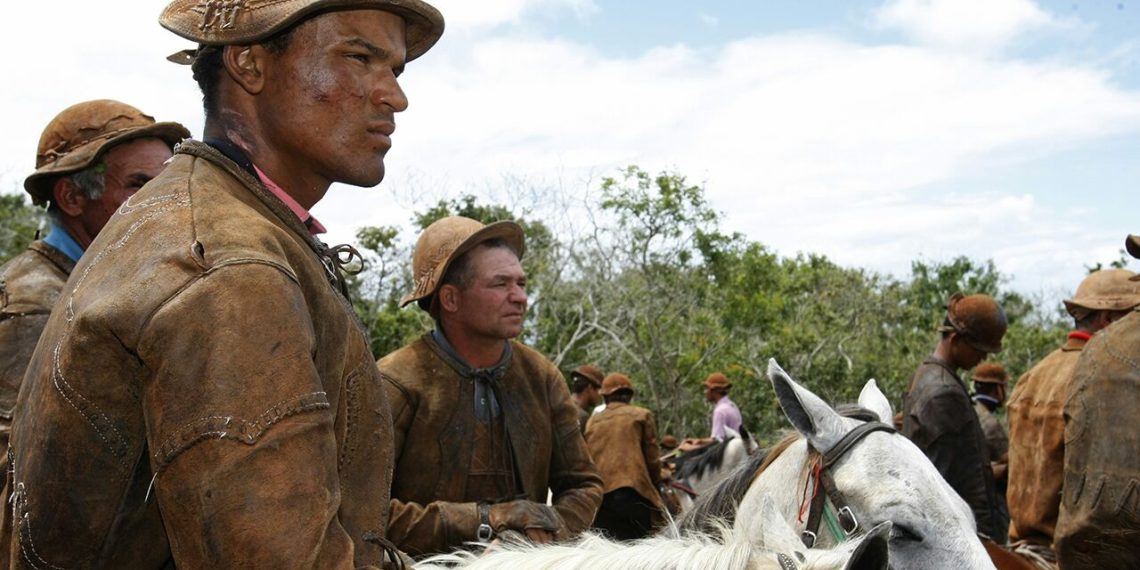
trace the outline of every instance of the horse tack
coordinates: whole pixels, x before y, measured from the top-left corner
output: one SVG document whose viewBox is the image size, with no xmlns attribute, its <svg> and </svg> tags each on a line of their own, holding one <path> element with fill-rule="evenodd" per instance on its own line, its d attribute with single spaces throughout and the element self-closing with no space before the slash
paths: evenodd
<svg viewBox="0 0 1140 570">
<path fill-rule="evenodd" d="M 860 441 L 869 434 L 878 431 L 897 433 L 894 427 L 881 422 L 866 422 L 856 427 L 847 433 L 834 445 L 823 454 L 813 470 L 815 478 L 807 523 L 801 537 L 806 547 L 812 548 L 816 543 L 821 522 L 830 514 L 826 512 L 826 504 L 829 499 L 836 509 L 835 517 L 843 535 L 831 528 L 838 541 L 842 541 L 859 529 L 859 523 L 843 495 L 838 490 L 830 473 L 831 466 L 841 458 Z M 819 492 L 819 486 L 823 487 L 823 493 Z M 829 519 L 829 527 L 833 524 Z"/>
</svg>

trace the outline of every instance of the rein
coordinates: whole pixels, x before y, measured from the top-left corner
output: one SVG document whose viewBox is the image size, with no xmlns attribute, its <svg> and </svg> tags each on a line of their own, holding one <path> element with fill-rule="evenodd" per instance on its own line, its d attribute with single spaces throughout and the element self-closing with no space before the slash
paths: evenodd
<svg viewBox="0 0 1140 570">
<path fill-rule="evenodd" d="M 817 540 L 821 522 L 825 522 L 831 532 L 839 542 L 843 542 L 859 528 L 859 523 L 844 497 L 838 490 L 830 473 L 831 467 L 865 437 L 871 433 L 879 431 L 890 433 L 897 433 L 893 427 L 881 422 L 866 422 L 856 427 L 847 433 L 834 445 L 822 455 L 809 472 L 809 481 L 805 482 L 804 503 L 801 503 L 800 516 L 801 521 L 806 508 L 808 516 L 805 528 L 800 535 L 806 547 L 812 548 Z M 804 505 L 808 502 L 807 491 L 809 486 L 812 488 L 810 504 Z M 829 500 L 836 510 L 833 512 L 826 504 Z M 814 484 L 810 481 L 814 477 Z"/>
</svg>

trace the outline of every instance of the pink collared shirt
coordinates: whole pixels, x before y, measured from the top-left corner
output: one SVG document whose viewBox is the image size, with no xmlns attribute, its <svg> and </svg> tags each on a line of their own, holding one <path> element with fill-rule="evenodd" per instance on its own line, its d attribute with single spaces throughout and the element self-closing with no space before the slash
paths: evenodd
<svg viewBox="0 0 1140 570">
<path fill-rule="evenodd" d="M 298 218 L 309 230 L 312 235 L 316 235 L 326 233 L 326 228 L 290 195 L 286 192 L 255 165 L 254 169 L 262 182 L 267 188 L 272 193 L 282 201 Z"/>
</svg>

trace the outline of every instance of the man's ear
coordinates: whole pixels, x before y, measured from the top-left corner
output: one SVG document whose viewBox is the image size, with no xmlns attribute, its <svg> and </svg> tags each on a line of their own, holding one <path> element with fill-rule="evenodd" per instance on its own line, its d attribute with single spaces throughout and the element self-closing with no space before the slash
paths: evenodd
<svg viewBox="0 0 1140 570">
<path fill-rule="evenodd" d="M 223 64 L 227 73 L 243 90 L 252 95 L 256 95 L 264 89 L 265 83 L 265 68 L 269 54 L 262 45 L 228 45 L 223 47 L 222 56 Z"/>
<path fill-rule="evenodd" d="M 443 284 L 437 292 L 438 299 L 437 301 L 441 310 L 449 313 L 457 311 L 459 307 L 459 288 L 451 284 Z"/>
<path fill-rule="evenodd" d="M 84 191 L 70 179 L 66 177 L 61 177 L 53 184 L 52 194 L 54 201 L 61 212 L 68 216 L 73 217 L 79 216 L 83 211 L 88 201 L 88 199 Z"/>
</svg>

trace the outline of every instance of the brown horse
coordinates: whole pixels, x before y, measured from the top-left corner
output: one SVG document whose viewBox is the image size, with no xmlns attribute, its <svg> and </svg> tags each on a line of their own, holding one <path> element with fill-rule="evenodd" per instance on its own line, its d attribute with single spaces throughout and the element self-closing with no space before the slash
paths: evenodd
<svg viewBox="0 0 1140 570">
<path fill-rule="evenodd" d="M 987 553 L 998 570 L 1040 570 L 1038 566 L 1032 562 L 1016 553 L 1005 548 L 989 540 L 982 540 L 983 544 Z"/>
</svg>

